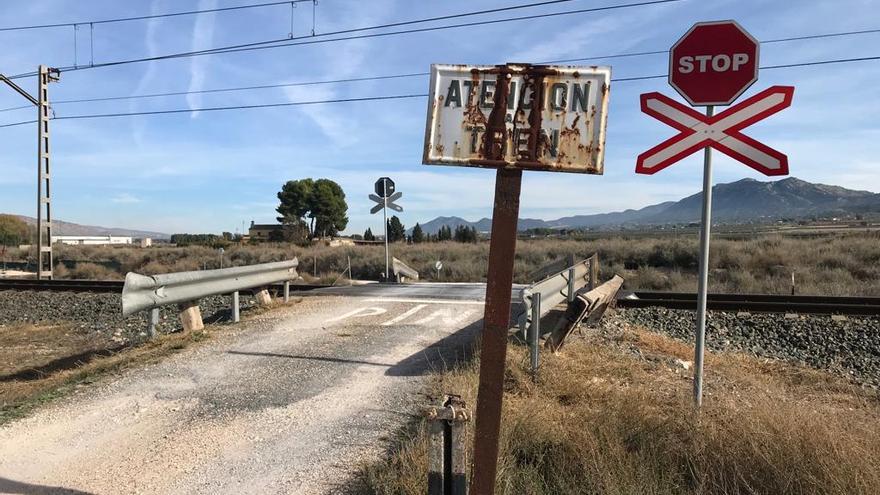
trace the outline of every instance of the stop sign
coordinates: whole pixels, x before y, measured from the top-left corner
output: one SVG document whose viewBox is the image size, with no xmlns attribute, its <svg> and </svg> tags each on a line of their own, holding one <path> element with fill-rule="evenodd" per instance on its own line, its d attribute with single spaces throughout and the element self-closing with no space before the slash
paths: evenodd
<svg viewBox="0 0 880 495">
<path fill-rule="evenodd" d="M 759 42 L 734 21 L 701 22 L 694 25 L 670 50 L 669 83 L 692 105 L 727 105 L 731 103 L 758 79 Z"/>
</svg>

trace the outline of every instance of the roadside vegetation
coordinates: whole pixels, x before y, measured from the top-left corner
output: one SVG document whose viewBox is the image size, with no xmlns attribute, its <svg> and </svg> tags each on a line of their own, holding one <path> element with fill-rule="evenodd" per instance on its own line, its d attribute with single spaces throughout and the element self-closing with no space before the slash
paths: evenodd
<svg viewBox="0 0 880 495">
<path fill-rule="evenodd" d="M 508 355 L 497 487 L 497 494 L 561 495 L 574 494 L 869 494 L 880 493 L 880 408 L 876 391 L 866 391 L 824 372 L 732 353 L 707 354 L 708 379 L 703 409 L 698 417 L 692 410 L 690 373 L 676 361 L 691 359 L 692 347 L 637 327 L 618 326 L 616 330 L 571 342 L 560 355 L 544 354 L 538 384 L 530 381 L 526 349 L 513 345 Z M 364 466 L 352 491 L 359 494 L 426 494 L 428 449 L 427 424 L 418 418 L 399 436 L 386 460 Z M 445 393 L 461 394 L 472 412 L 476 403 L 478 363 L 473 362 L 434 376 L 430 394 L 439 398 Z"/>
<path fill-rule="evenodd" d="M 864 232 L 813 236 L 758 235 L 752 238 L 717 238 L 712 241 L 710 287 L 711 291 L 740 293 L 791 293 L 793 274 L 796 293 L 805 294 L 850 295 L 880 295 L 880 234 Z M 614 234 L 590 240 L 522 239 L 518 242 L 515 264 L 515 282 L 531 283 L 530 275 L 545 264 L 572 254 L 580 258 L 599 252 L 602 279 L 617 273 L 625 277 L 627 289 L 692 291 L 696 289 L 698 250 L 697 233 L 660 237 Z M 195 245 L 184 247 L 156 247 L 150 248 L 83 246 L 58 246 L 56 253 L 56 274 L 59 278 L 120 279 L 129 271 L 148 274 L 216 268 L 221 265 L 218 249 Z M 384 251 L 381 245 L 330 247 L 320 243 L 305 247 L 287 243 L 264 243 L 249 245 L 228 245 L 223 255 L 223 266 L 243 265 L 288 259 L 297 256 L 300 261 L 300 273 L 312 281 L 331 283 L 351 264 L 354 279 L 379 280 L 385 270 Z M 488 242 L 447 242 L 410 243 L 392 243 L 392 254 L 419 271 L 422 281 L 484 282 L 488 257 Z M 11 248 L 2 260 L 23 262 L 35 254 Z M 439 275 L 433 266 L 438 260 L 444 263 Z"/>
</svg>

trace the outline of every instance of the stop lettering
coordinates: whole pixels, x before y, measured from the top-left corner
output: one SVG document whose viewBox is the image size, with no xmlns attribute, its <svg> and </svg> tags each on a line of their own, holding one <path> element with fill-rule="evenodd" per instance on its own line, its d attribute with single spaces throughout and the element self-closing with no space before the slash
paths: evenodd
<svg viewBox="0 0 880 495">
<path fill-rule="evenodd" d="M 669 82 L 691 105 L 726 105 L 731 103 L 753 83 L 757 80 L 759 43 L 734 21 L 698 22 L 670 49 L 670 61 Z"/>
</svg>

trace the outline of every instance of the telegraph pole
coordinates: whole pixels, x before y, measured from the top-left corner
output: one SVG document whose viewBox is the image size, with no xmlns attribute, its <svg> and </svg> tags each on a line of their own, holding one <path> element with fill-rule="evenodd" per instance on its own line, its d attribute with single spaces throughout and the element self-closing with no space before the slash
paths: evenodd
<svg viewBox="0 0 880 495">
<path fill-rule="evenodd" d="M 37 138 L 37 225 L 37 279 L 53 279 L 53 273 L 51 205 L 50 184 L 49 123 L 48 83 L 59 81 L 60 73 L 58 69 L 40 65 L 38 69 L 38 94 L 36 98 L 5 76 L 0 73 L 0 81 L 5 83 L 37 107 L 37 123 L 38 127 Z"/>
</svg>

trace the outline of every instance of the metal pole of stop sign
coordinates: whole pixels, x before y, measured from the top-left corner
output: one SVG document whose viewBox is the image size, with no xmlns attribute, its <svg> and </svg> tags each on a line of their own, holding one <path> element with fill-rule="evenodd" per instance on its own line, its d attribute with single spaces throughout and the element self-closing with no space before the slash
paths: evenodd
<svg viewBox="0 0 880 495">
<path fill-rule="evenodd" d="M 700 256 L 698 290 L 697 323 L 695 348 L 694 391 L 694 402 L 696 407 L 700 407 L 702 402 L 703 374 L 703 367 L 705 347 L 705 333 L 709 251 L 711 223 L 712 185 L 712 146 L 706 146 L 704 150 L 704 160 L 701 227 L 700 238 Z M 706 117 L 712 117 L 714 113 L 714 106 L 709 104 L 706 108 Z"/>
<path fill-rule="evenodd" d="M 388 231 L 387 208 L 388 201 L 387 194 L 387 182 L 384 177 L 382 180 L 383 186 L 383 211 L 384 233 L 385 259 L 385 282 L 388 282 L 389 278 L 389 254 Z"/>
</svg>

